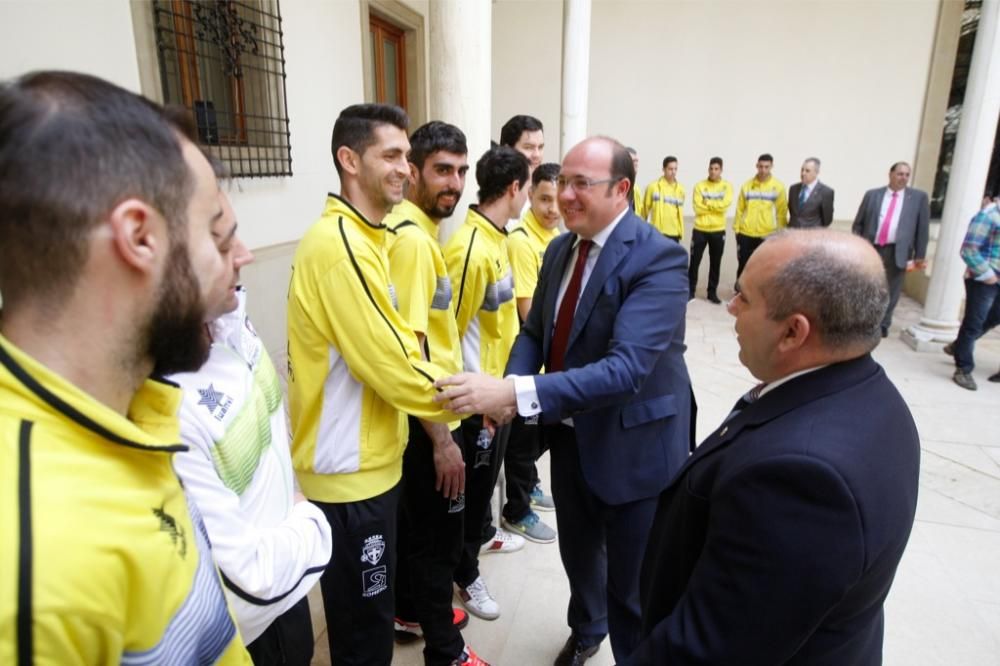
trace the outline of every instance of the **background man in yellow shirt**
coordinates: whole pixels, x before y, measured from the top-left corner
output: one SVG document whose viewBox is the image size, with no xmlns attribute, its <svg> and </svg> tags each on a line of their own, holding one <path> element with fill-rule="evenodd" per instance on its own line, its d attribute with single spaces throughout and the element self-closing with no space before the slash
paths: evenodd
<svg viewBox="0 0 1000 666">
<path fill-rule="evenodd" d="M 721 157 L 712 157 L 709 163 L 708 178 L 696 184 L 693 191 L 693 206 L 695 217 L 692 234 L 690 262 L 688 271 L 689 287 L 689 298 L 694 299 L 700 265 L 706 246 L 709 250 L 709 269 L 707 293 L 708 300 L 716 304 L 722 303 L 717 294 L 721 263 L 725 244 L 726 211 L 732 202 L 732 187 L 729 182 L 722 179 L 723 161 Z"/>
<path fill-rule="evenodd" d="M 678 161 L 675 156 L 666 156 L 662 163 L 663 175 L 646 188 L 642 210 L 646 213 L 644 218 L 664 235 L 679 243 L 683 235 L 684 226 L 683 215 L 683 207 L 685 200 L 685 188 L 677 181 Z"/>
</svg>

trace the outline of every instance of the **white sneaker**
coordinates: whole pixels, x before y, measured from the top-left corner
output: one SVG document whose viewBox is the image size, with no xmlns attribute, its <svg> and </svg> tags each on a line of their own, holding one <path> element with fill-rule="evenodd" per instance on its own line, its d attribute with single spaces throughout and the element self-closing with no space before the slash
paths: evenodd
<svg viewBox="0 0 1000 666">
<path fill-rule="evenodd" d="M 501 553 L 509 553 L 517 551 L 523 548 L 525 544 L 525 539 L 521 536 L 507 531 L 498 527 L 492 540 L 482 545 L 480 549 L 480 554 Z"/>
<path fill-rule="evenodd" d="M 468 611 L 481 619 L 490 620 L 497 619 L 500 615 L 500 609 L 498 604 L 492 597 L 483 578 L 480 576 L 466 588 L 459 587 L 459 597 Z"/>
</svg>

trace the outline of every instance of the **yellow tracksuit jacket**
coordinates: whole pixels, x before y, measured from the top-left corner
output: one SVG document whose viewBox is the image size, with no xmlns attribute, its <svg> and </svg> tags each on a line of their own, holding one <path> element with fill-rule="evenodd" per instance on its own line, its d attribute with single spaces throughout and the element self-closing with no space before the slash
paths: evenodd
<svg viewBox="0 0 1000 666">
<path fill-rule="evenodd" d="M 683 206 L 686 194 L 683 185 L 676 181 L 672 184 L 667 181 L 665 177 L 661 177 L 646 187 L 643 208 L 648 222 L 664 235 L 676 237 L 682 237 L 684 228 L 683 217 Z"/>
<path fill-rule="evenodd" d="M 760 238 L 768 236 L 778 230 L 787 226 L 787 199 L 785 187 L 780 181 L 772 176 L 762 183 L 755 178 L 748 180 L 741 188 L 737 202 L 734 231 L 739 234 Z"/>
<path fill-rule="evenodd" d="M 495 377 L 502 377 L 515 338 L 519 329 L 519 321 L 514 298 L 514 283 L 509 260 L 506 231 L 498 228 L 474 206 L 470 206 L 465 222 L 452 236 L 444 247 L 444 254 L 453 286 L 453 300 L 459 334 L 461 338 L 464 369 L 470 372 L 484 372 Z"/>
<path fill-rule="evenodd" d="M 292 456 L 302 490 L 308 498 L 326 502 L 354 502 L 374 497 L 394 487 L 401 477 L 401 460 L 407 437 L 406 413 L 422 419 L 448 423 L 459 418 L 435 404 L 433 381 L 452 374 L 422 358 L 415 335 L 396 308 L 385 245 L 386 225 L 372 223 L 346 201 L 331 193 L 321 218 L 309 229 L 296 250 L 288 296 L 288 392 L 293 437 Z"/>
<path fill-rule="evenodd" d="M 695 213 L 694 228 L 704 232 L 713 232 L 724 231 L 726 227 L 726 212 L 731 204 L 733 196 L 731 183 L 721 179 L 716 182 L 706 179 L 697 183 L 694 187 L 692 201 L 693 208 Z"/>
<path fill-rule="evenodd" d="M 127 419 L 49 370 L 0 335 L 0 534 L 0 664 L 73 665 L 251 663 L 226 603 L 203 526 L 194 504 L 188 502 L 172 466 L 173 452 L 187 450 L 180 440 L 177 412 L 183 394 L 177 387 L 148 379 L 131 401 Z"/>
<path fill-rule="evenodd" d="M 532 298 L 536 287 L 544 253 L 549 243 L 560 234 L 558 227 L 550 230 L 540 224 L 530 207 L 525 213 L 520 222 L 509 231 L 507 240 L 515 288 L 515 298 Z"/>
</svg>

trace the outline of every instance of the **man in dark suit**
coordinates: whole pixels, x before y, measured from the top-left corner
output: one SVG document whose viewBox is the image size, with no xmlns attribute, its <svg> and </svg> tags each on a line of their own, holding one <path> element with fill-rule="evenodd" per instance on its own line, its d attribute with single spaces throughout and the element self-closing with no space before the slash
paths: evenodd
<svg viewBox="0 0 1000 666">
<path fill-rule="evenodd" d="M 897 162 L 889 169 L 889 186 L 868 190 L 865 194 L 852 227 L 853 233 L 865 238 L 875 246 L 882 260 L 889 286 L 889 302 L 881 323 L 881 333 L 883 338 L 887 337 L 894 309 L 897 304 L 906 272 L 910 270 L 923 270 L 926 266 L 926 253 L 929 231 L 929 200 L 926 192 L 907 187 L 911 172 L 910 166 L 904 162 Z"/>
<path fill-rule="evenodd" d="M 685 251 L 630 212 L 627 199 L 634 171 L 628 152 L 616 141 L 599 137 L 586 140 L 566 154 L 557 183 L 560 208 L 569 232 L 552 241 L 545 254 L 531 309 L 512 350 L 504 381 L 476 375 L 461 375 L 439 382 L 445 389 L 439 397 L 460 412 L 531 416 L 538 414 L 552 457 L 552 480 L 561 555 L 572 590 L 567 617 L 572 633 L 554 663 L 580 665 L 595 652 L 607 633 L 616 660 L 627 657 L 638 643 L 640 626 L 638 570 L 651 525 L 657 497 L 686 459 L 691 443 L 694 405 L 683 354 L 684 319 L 688 292 Z"/>
<path fill-rule="evenodd" d="M 810 157 L 805 160 L 800 170 L 801 182 L 790 187 L 788 198 L 788 204 L 790 217 L 788 227 L 795 228 L 829 227 L 832 222 L 834 205 L 834 190 L 818 180 L 821 163 L 818 157 Z"/>
<path fill-rule="evenodd" d="M 907 405 L 869 352 L 879 343 L 879 323 L 889 295 L 879 257 L 865 242 L 850 235 L 826 230 L 791 231 L 771 237 L 749 260 L 729 309 L 735 317 L 740 360 L 761 383 L 740 400 L 725 421 L 702 443 L 661 497 L 641 572 L 643 639 L 637 651 L 618 664 L 808 664 L 812 666 L 872 665 L 882 663 L 883 604 L 910 533 L 916 507 L 919 463 L 919 438 Z"/>
</svg>

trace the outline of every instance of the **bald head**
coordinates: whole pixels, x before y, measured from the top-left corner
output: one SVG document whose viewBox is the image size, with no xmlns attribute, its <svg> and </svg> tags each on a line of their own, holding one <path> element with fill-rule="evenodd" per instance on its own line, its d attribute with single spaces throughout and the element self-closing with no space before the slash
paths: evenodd
<svg viewBox="0 0 1000 666">
<path fill-rule="evenodd" d="M 832 352 L 856 356 L 866 353 L 875 347 L 881 339 L 880 323 L 888 303 L 888 287 L 880 257 L 871 245 L 862 238 L 848 233 L 828 230 L 809 229 L 784 231 L 769 238 L 751 258 L 769 266 L 762 287 L 770 319 L 781 320 L 798 313 L 807 317 L 825 347 Z"/>
</svg>

